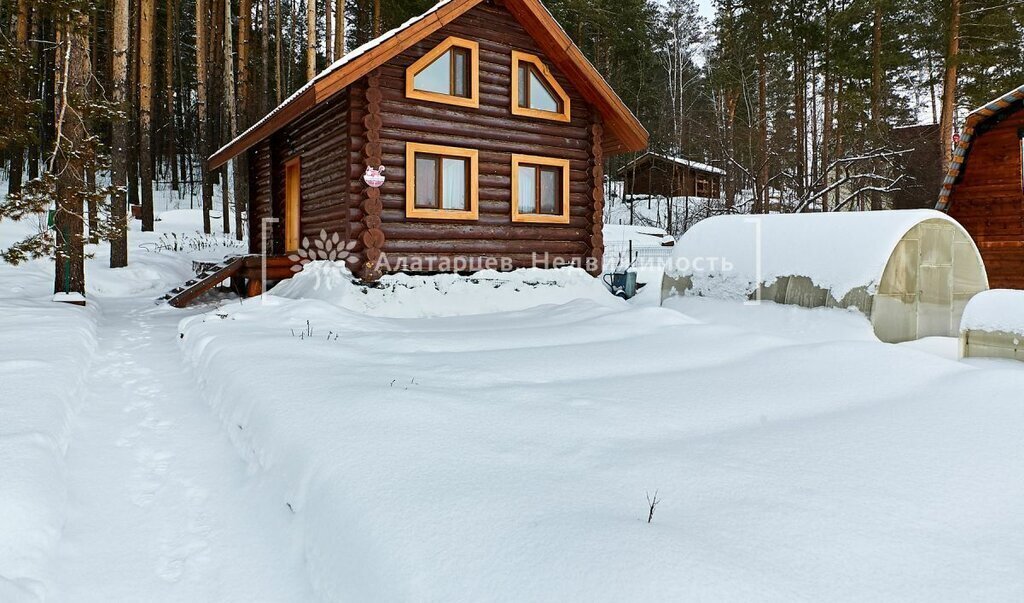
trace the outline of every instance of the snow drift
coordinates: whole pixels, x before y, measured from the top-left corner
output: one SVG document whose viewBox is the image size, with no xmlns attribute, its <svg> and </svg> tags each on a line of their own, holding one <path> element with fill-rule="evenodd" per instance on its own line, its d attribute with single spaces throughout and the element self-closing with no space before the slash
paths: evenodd
<svg viewBox="0 0 1024 603">
<path fill-rule="evenodd" d="M 444 274 L 426 276 L 403 274 L 386 275 L 373 285 L 357 283 L 343 262 L 316 261 L 306 265 L 302 272 L 274 287 L 270 293 L 276 296 L 294 299 L 317 299 L 355 312 L 372 316 L 396 318 L 416 318 L 466 315 L 513 311 L 546 304 L 561 304 L 577 299 L 586 299 L 610 306 L 621 306 L 621 300 L 612 296 L 600 281 L 579 268 L 540 269 L 533 268 L 504 272 L 485 270 L 467 276 Z"/>
</svg>

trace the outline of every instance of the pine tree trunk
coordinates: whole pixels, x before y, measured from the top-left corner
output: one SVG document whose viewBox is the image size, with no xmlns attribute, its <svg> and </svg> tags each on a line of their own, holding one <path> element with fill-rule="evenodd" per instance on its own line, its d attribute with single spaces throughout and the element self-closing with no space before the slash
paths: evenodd
<svg viewBox="0 0 1024 603">
<path fill-rule="evenodd" d="M 374 0 L 373 11 L 373 37 L 375 38 L 380 36 L 382 32 L 381 0 Z"/>
<path fill-rule="evenodd" d="M 315 0 L 306 0 L 307 25 L 306 56 L 306 81 L 312 80 L 315 76 L 317 71 L 316 64 L 316 9 Z"/>
<path fill-rule="evenodd" d="M 209 21 L 209 9 L 206 0 L 196 0 L 196 16 L 195 20 L 196 34 L 197 103 L 197 109 L 198 125 L 196 134 L 198 138 L 197 143 L 199 155 L 204 233 L 208 234 L 212 232 L 211 218 L 210 214 L 212 207 L 212 183 L 209 172 L 208 162 L 209 152 L 208 143 L 210 130 L 208 125 L 207 110 L 207 102 L 208 98 L 207 87 L 208 72 L 207 25 Z"/>
<path fill-rule="evenodd" d="M 332 35 L 333 20 L 332 9 L 332 0 L 324 0 L 325 10 L 325 48 L 326 62 L 329 66 L 334 61 L 334 49 Z"/>
<path fill-rule="evenodd" d="M 957 84 L 957 66 L 959 58 L 959 37 L 961 0 L 951 0 L 951 14 L 950 18 L 948 48 L 945 60 L 945 73 L 942 94 L 942 105 L 940 123 L 940 132 L 943 156 L 943 166 L 944 172 L 948 170 L 952 160 L 953 146 L 953 124 L 955 108 L 955 100 Z"/>
<path fill-rule="evenodd" d="M 261 83 L 259 95 L 258 112 L 260 117 L 264 116 L 268 111 L 269 77 L 269 38 L 270 34 L 269 19 L 269 13 L 270 5 L 269 0 L 261 0 L 261 34 L 260 38 L 261 46 L 261 60 L 262 64 L 261 75 Z"/>
<path fill-rule="evenodd" d="M 122 117 L 114 120 L 112 124 L 111 165 L 111 184 L 115 188 L 110 201 L 111 239 L 110 268 L 125 267 L 128 262 L 127 239 L 127 225 L 128 215 L 126 183 L 127 179 L 127 161 L 129 130 L 127 119 Z M 113 0 L 112 63 L 112 101 L 119 111 L 126 111 L 128 103 L 127 77 L 128 59 L 129 0 Z"/>
<path fill-rule="evenodd" d="M 88 36 L 89 20 L 87 12 L 79 12 L 72 16 L 65 17 L 58 26 L 58 43 L 56 47 L 55 128 L 58 133 L 50 167 L 51 173 L 56 173 L 56 210 L 54 223 L 56 246 L 54 292 L 85 294 L 83 212 L 83 194 L 85 190 L 83 155 L 86 151 L 88 133 L 83 120 L 75 118 L 74 113 L 81 111 L 88 100 L 88 85 L 90 78 L 90 53 Z"/>
<path fill-rule="evenodd" d="M 880 0 L 875 0 L 874 8 L 872 54 L 872 70 L 871 101 L 870 105 L 872 128 L 871 138 L 873 145 L 882 139 L 882 121 L 881 112 L 882 76 L 881 56 L 882 46 L 882 8 Z M 882 210 L 881 194 L 878 190 L 872 190 L 870 194 L 870 210 Z"/>
<path fill-rule="evenodd" d="M 238 89 L 237 108 L 230 130 L 230 135 L 233 140 L 249 123 L 249 51 L 251 19 L 251 0 L 239 0 L 238 49 L 237 53 L 238 63 Z M 243 227 L 243 216 L 247 206 L 248 192 L 248 178 L 247 153 L 242 153 L 234 158 L 235 235 L 237 240 L 242 240 L 244 232 Z"/>
<path fill-rule="evenodd" d="M 224 0 L 223 27 L 223 63 L 224 105 L 227 115 L 228 139 L 233 139 L 235 135 L 236 125 L 235 77 L 232 58 L 233 52 L 232 18 L 231 13 L 231 0 Z M 227 175 L 229 166 L 225 165 L 222 183 L 222 212 L 223 232 L 228 235 L 231 231 L 231 197 Z"/>
<path fill-rule="evenodd" d="M 276 31 L 275 40 L 275 82 L 276 102 L 279 106 L 283 100 L 283 91 L 282 72 L 283 68 L 282 45 L 282 33 L 283 29 L 282 22 L 282 13 L 281 0 L 275 0 L 275 27 Z"/>
<path fill-rule="evenodd" d="M 142 209 L 142 231 L 150 231 L 154 229 L 153 185 L 152 138 L 153 79 L 153 64 L 154 0 L 140 0 L 139 65 L 139 167 Z"/>
<path fill-rule="evenodd" d="M 757 48 L 758 92 L 758 140 L 757 173 L 755 187 L 755 192 L 757 200 L 754 213 L 770 213 L 770 201 L 767 189 L 768 169 L 767 100 L 767 69 L 765 53 L 765 42 L 763 37 Z"/>
<path fill-rule="evenodd" d="M 16 43 L 19 50 L 27 52 L 29 47 L 30 7 L 29 0 L 18 0 L 17 7 L 16 30 Z M 25 149 L 21 146 L 17 146 L 9 150 L 10 158 L 9 193 L 16 193 L 21 191 L 23 178 Z M 26 98 L 31 98 L 31 85 L 27 71 L 24 67 L 20 67 L 18 72 L 20 83 L 19 90 L 24 93 Z"/>
<path fill-rule="evenodd" d="M 166 0 L 165 4 L 166 12 L 166 27 L 164 75 L 165 79 L 166 127 L 165 131 L 166 141 L 166 150 L 165 157 L 169 160 L 171 173 L 171 189 L 178 192 L 179 186 L 176 158 L 177 150 L 176 138 L 177 132 L 175 117 L 174 58 L 174 50 L 176 46 L 176 20 L 177 4 L 176 0 Z"/>
<path fill-rule="evenodd" d="M 334 56 L 335 60 L 339 59 L 346 54 L 346 23 L 345 4 L 344 0 L 337 0 L 337 4 L 335 12 L 334 52 Z M 332 0 L 326 0 L 329 2 Z"/>
</svg>

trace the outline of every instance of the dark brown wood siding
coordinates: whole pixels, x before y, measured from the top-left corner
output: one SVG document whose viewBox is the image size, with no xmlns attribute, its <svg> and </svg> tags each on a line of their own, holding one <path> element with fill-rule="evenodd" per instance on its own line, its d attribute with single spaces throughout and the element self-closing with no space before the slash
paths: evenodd
<svg viewBox="0 0 1024 603">
<path fill-rule="evenodd" d="M 517 267 L 531 265 L 533 253 L 552 253 L 566 258 L 581 259 L 590 253 L 590 233 L 595 207 L 588 167 L 593 155 L 588 129 L 593 119 L 592 110 L 566 78 L 548 63 L 571 100 L 571 122 L 566 123 L 516 116 L 511 113 L 511 50 L 516 49 L 546 58 L 532 39 L 509 13 L 496 5 L 479 5 L 380 68 L 382 158 L 387 181 L 381 189 L 383 250 L 390 262 L 413 261 L 417 259 L 487 257 L 510 258 Z M 478 149 L 479 153 L 479 219 L 454 221 L 406 218 L 405 211 L 405 144 L 411 142 Z M 404 92 L 406 67 L 451 35 L 479 42 L 480 108 L 467 108 L 406 98 Z M 570 159 L 570 223 L 562 225 L 511 222 L 511 155 L 515 153 Z M 359 196 L 363 188 L 356 178 L 358 169 L 353 164 L 354 195 Z"/>
<path fill-rule="evenodd" d="M 342 92 L 333 99 L 310 112 L 249 151 L 250 162 L 254 163 L 253 186 L 250 196 L 253 204 L 250 226 L 250 250 L 257 254 L 260 250 L 260 231 L 262 218 L 273 217 L 280 220 L 268 229 L 272 236 L 273 244 L 268 252 L 280 254 L 283 249 L 284 226 L 282 221 L 284 204 L 284 163 L 295 157 L 300 157 L 301 223 L 300 236 L 315 239 L 323 229 L 329 236 L 336 232 L 345 239 L 349 232 L 349 158 L 348 93 Z"/>
<path fill-rule="evenodd" d="M 1022 161 L 1018 130 L 1024 127 L 1024 110 L 1018 110 L 989 128 L 979 125 L 959 181 L 953 186 L 949 214 L 963 225 L 975 240 L 984 258 L 991 286 L 995 288 L 1024 288 L 1024 196 L 1021 177 Z"/>
<path fill-rule="evenodd" d="M 266 138 L 249 151 L 250 181 L 249 235 L 249 247 L 251 253 L 262 253 L 262 238 L 261 229 L 264 219 L 273 217 L 272 210 L 272 191 L 271 178 L 272 168 L 270 140 Z M 268 229 L 268 247 L 272 247 L 272 243 Z"/>
</svg>

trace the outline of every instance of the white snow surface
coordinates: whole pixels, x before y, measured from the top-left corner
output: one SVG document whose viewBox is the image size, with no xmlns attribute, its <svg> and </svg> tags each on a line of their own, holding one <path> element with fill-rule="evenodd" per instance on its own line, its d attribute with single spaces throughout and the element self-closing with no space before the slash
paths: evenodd
<svg viewBox="0 0 1024 603">
<path fill-rule="evenodd" d="M 997 289 L 980 292 L 968 302 L 961 320 L 961 331 L 973 330 L 1012 333 L 1024 335 L 1024 291 L 1018 290 Z"/>
<path fill-rule="evenodd" d="M 610 306 L 586 299 L 501 313 L 422 319 L 379 318 L 312 299 L 286 299 L 271 295 L 183 321 L 181 345 L 200 376 L 208 399 L 241 453 L 295 511 L 294 529 L 303 544 L 309 575 L 321 600 L 970 600 L 1013 601 L 1024 597 L 1024 515 L 1024 452 L 1019 435 L 1024 425 L 1024 369 L 995 363 L 965 365 L 919 349 L 878 343 L 864 317 L 852 312 L 679 297 L 664 308 L 633 304 Z M 661 500 L 649 525 L 646 493 Z"/>
<path fill-rule="evenodd" d="M 404 274 L 386 275 L 374 286 L 357 284 L 343 262 L 318 261 L 307 264 L 298 275 L 275 286 L 270 293 L 276 296 L 294 299 L 319 299 L 348 310 L 374 316 L 397 318 L 416 318 L 480 314 L 518 310 L 546 304 L 562 304 L 577 299 L 590 299 L 603 305 L 618 306 L 624 303 L 610 294 L 601 282 L 580 269 L 569 267 L 554 269 L 529 268 L 506 272 L 486 270 L 467 276 L 444 274 L 425 276 Z"/>
<path fill-rule="evenodd" d="M 836 299 L 842 299 L 849 291 L 864 286 L 872 293 L 879 283 L 887 263 L 899 240 L 915 225 L 926 220 L 955 221 L 944 213 L 928 209 L 851 212 L 715 216 L 699 222 L 679 239 L 665 274 L 693 276 L 695 291 L 703 295 L 721 296 L 732 299 L 744 299 L 761 283 L 770 284 L 783 276 L 806 276 L 818 286 L 830 290 Z"/>
<path fill-rule="evenodd" d="M 134 222 L 129 244 L 130 267 L 110 270 L 108 245 L 88 245 L 86 307 L 53 302 L 53 261 L 40 259 L 16 267 L 0 263 L 0 602 L 9 603 L 48 601 L 100 602 L 117 601 L 307 601 L 313 596 L 290 532 L 291 511 L 276 501 L 250 474 L 201 395 L 177 347 L 177 323 L 189 312 L 154 305 L 154 298 L 191 276 L 191 252 L 167 250 L 159 242 L 170 231 L 180 236 L 196 226 L 197 211 L 157 225 L 158 233 L 141 233 Z M 9 234 L 6 245 L 31 231 L 30 222 L 0 221 L 0 235 Z"/>
</svg>

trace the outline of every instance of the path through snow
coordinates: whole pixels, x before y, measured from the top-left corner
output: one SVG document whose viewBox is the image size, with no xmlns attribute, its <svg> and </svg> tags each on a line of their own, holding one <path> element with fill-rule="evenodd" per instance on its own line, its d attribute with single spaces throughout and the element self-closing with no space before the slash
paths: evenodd
<svg viewBox="0 0 1024 603">
<path fill-rule="evenodd" d="M 290 511 L 248 471 L 204 400 L 176 345 L 177 326 L 183 312 L 152 305 L 148 297 L 99 299 L 98 346 L 67 453 L 68 517 L 58 554 L 52 601 L 297 601 L 310 599 L 300 553 L 287 536 Z"/>
</svg>

